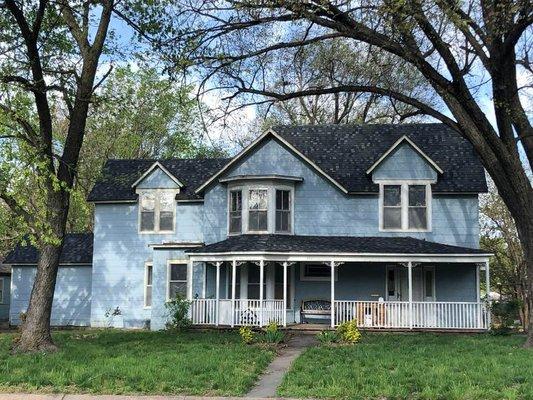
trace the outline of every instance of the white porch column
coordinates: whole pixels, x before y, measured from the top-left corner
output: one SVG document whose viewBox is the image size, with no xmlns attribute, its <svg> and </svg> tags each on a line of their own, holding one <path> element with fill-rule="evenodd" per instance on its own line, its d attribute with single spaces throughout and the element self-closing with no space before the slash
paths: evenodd
<svg viewBox="0 0 533 400">
<path fill-rule="evenodd" d="M 237 261 L 233 259 L 232 264 L 232 288 L 231 297 L 232 301 L 231 308 L 231 327 L 235 327 L 235 299 L 236 273 Z"/>
<path fill-rule="evenodd" d="M 193 297 L 192 292 L 193 294 L 193 261 L 189 260 L 187 268 L 187 274 L 188 278 L 187 287 L 187 299 L 192 302 Z"/>
<path fill-rule="evenodd" d="M 287 311 L 287 265 L 288 267 L 287 261 L 283 262 L 283 326 L 286 327 L 287 325 L 286 313 Z"/>
<path fill-rule="evenodd" d="M 331 308 L 331 328 L 334 328 L 335 324 L 335 309 L 334 305 L 335 295 L 335 262 L 331 260 L 330 264 L 331 270 Z"/>
<path fill-rule="evenodd" d="M 413 303 L 412 305 L 413 297 L 412 276 L 412 263 L 410 260 L 408 263 L 408 286 L 409 306 L 409 329 L 413 329 Z"/>
<path fill-rule="evenodd" d="M 264 322 L 264 311 L 263 307 L 264 303 L 263 301 L 264 291 L 263 285 L 264 279 L 264 261 L 260 260 L 259 264 L 260 272 L 260 276 L 259 285 L 260 285 L 259 289 L 259 293 L 260 301 L 259 299 L 260 311 L 260 326 L 263 326 Z"/>
<path fill-rule="evenodd" d="M 217 327 L 219 325 L 220 311 L 220 301 L 219 303 L 220 297 L 220 268 L 222 263 L 220 262 L 216 262 L 216 316 L 215 323 Z"/>
<path fill-rule="evenodd" d="M 485 269 L 486 289 L 486 296 L 488 309 L 487 312 L 487 328 L 490 329 L 491 325 L 491 313 L 490 308 L 491 304 L 490 291 L 490 266 L 489 261 L 485 261 Z"/>
</svg>

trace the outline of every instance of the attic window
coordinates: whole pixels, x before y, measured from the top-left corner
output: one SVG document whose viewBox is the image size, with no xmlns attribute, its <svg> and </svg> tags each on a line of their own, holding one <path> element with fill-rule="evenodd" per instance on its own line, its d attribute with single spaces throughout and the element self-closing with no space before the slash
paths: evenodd
<svg viewBox="0 0 533 400">
<path fill-rule="evenodd" d="M 392 181 L 380 183 L 380 230 L 385 231 L 431 231 L 431 188 L 429 182 L 401 182 Z"/>
<path fill-rule="evenodd" d="M 165 189 L 153 189 L 139 192 L 139 231 L 142 233 L 173 233 L 175 224 L 175 214 L 176 208 L 175 199 L 176 191 Z"/>
</svg>

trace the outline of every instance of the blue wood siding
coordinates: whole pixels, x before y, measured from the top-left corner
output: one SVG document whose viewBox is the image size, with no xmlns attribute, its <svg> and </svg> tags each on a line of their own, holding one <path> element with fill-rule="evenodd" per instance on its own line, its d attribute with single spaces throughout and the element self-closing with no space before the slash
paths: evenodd
<svg viewBox="0 0 533 400">
<path fill-rule="evenodd" d="M 153 249 L 148 245 L 161 243 L 165 241 L 202 241 L 202 205 L 178 203 L 176 211 L 176 233 L 167 235 L 151 234 L 139 234 L 138 229 L 138 204 L 96 204 L 95 211 L 94 246 L 93 263 L 93 302 L 91 314 L 91 325 L 96 326 L 104 326 L 106 322 L 104 315 L 106 310 L 119 306 L 124 316 L 125 325 L 129 327 L 143 327 L 151 317 L 151 310 L 144 308 L 144 289 L 145 263 L 153 260 Z"/>
<path fill-rule="evenodd" d="M 90 322 L 91 304 L 91 283 L 92 275 L 90 266 L 60 266 L 57 279 L 53 302 L 51 318 L 51 324 L 55 326 L 88 326 Z M 20 324 L 20 314 L 27 311 L 35 277 L 36 271 L 36 267 L 28 266 L 18 266 L 14 265 L 12 268 L 12 300 L 10 310 L 10 320 L 11 324 L 16 325 Z"/>
<path fill-rule="evenodd" d="M 5 321 L 9 319 L 10 301 L 10 276 L 0 276 L 0 284 L 2 287 L 3 299 L 0 299 L 0 321 Z"/>
<path fill-rule="evenodd" d="M 282 145 L 273 139 L 265 142 L 228 172 L 228 176 L 252 174 L 277 174 L 299 176 L 305 180 L 295 186 L 295 205 L 294 228 L 295 234 L 304 235 L 388 236 L 410 236 L 431 241 L 477 248 L 479 239 L 478 210 L 478 195 L 434 195 L 432 206 L 432 232 L 379 232 L 378 195 L 346 195 Z M 204 232 L 204 239 L 208 244 L 227 238 L 227 191 L 224 185 L 218 184 L 211 187 L 205 195 Z"/>
<path fill-rule="evenodd" d="M 393 152 L 386 157 L 372 173 L 373 180 L 382 179 L 393 179 L 414 180 L 418 179 L 429 180 L 437 180 L 437 173 L 425 159 L 408 143 L 403 143 L 396 148 Z"/>
<path fill-rule="evenodd" d="M 160 188 L 173 189 L 178 187 L 175 181 L 169 177 L 166 173 L 159 168 L 155 168 L 152 172 L 141 181 L 137 186 L 137 188 L 148 189 L 156 188 Z"/>
</svg>

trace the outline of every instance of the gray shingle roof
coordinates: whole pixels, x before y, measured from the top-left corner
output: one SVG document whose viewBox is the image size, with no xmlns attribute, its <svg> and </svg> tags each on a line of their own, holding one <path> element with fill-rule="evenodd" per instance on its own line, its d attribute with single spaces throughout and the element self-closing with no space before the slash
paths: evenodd
<svg viewBox="0 0 533 400">
<path fill-rule="evenodd" d="M 60 264 L 72 263 L 83 264 L 92 264 L 93 250 L 93 233 L 78 233 L 74 234 L 66 234 L 63 247 L 60 257 Z M 6 257 L 3 262 L 5 264 L 35 264 L 38 262 L 39 252 L 35 247 L 29 244 L 25 246 L 18 244 Z"/>
<path fill-rule="evenodd" d="M 147 171 L 156 160 L 143 159 L 133 160 L 119 160 L 113 159 L 106 162 L 101 178 L 97 182 L 91 191 L 88 197 L 88 201 L 106 201 L 129 200 L 136 200 L 137 196 L 134 190 L 131 186 L 143 173 Z M 193 192 L 196 188 L 226 164 L 230 159 L 173 159 L 169 160 L 158 160 L 162 165 L 185 185 L 176 198 L 187 200 L 201 198 Z"/>
<path fill-rule="evenodd" d="M 261 235 L 245 234 L 247 235 L 232 236 L 222 241 L 187 251 L 187 253 L 223 253 L 246 252 L 284 252 L 307 253 L 364 253 L 413 254 L 486 254 L 487 252 L 483 250 L 442 244 L 409 237 L 360 237 L 338 236 L 310 236 L 288 235 Z"/>
<path fill-rule="evenodd" d="M 430 124 L 404 124 L 400 125 L 382 124 L 354 125 L 329 125 L 277 126 L 272 129 L 338 182 L 349 192 L 377 192 L 378 188 L 365 172 L 376 161 L 400 138 L 405 135 L 442 168 L 444 172 L 433 187 L 435 192 L 486 192 L 487 188 L 484 169 L 471 144 L 454 130 L 440 123 Z"/>
<path fill-rule="evenodd" d="M 349 192 L 378 192 L 378 186 L 373 183 L 365 171 L 376 161 L 401 137 L 405 135 L 444 170 L 433 188 L 435 192 L 453 193 L 460 192 L 486 192 L 487 188 L 484 169 L 471 144 L 452 129 L 443 124 L 411 124 L 397 125 L 383 124 L 361 125 L 325 125 L 277 126 L 272 129 L 336 181 Z M 110 160 L 106 163 L 101 179 L 96 183 L 88 197 L 88 201 L 103 201 L 136 200 L 137 196 L 131 186 L 156 160 Z M 174 159 L 170 160 L 159 160 L 171 173 L 185 185 L 176 198 L 186 200 L 200 199 L 201 195 L 194 194 L 195 190 L 227 164 L 231 159 Z"/>
</svg>

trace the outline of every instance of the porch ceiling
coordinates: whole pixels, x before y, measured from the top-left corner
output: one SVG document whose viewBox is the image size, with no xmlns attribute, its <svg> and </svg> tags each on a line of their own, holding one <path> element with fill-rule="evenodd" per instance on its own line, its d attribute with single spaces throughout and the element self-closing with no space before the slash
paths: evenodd
<svg viewBox="0 0 533 400">
<path fill-rule="evenodd" d="M 491 254 L 479 249 L 448 245 L 407 237 L 366 237 L 332 236 L 267 235 L 257 235 L 248 234 L 229 237 L 222 241 L 187 251 L 192 260 L 202 261 L 227 260 L 255 260 L 306 261 L 330 260 L 335 261 L 389 261 L 404 262 L 412 261 L 445 262 L 486 262 Z"/>
</svg>

